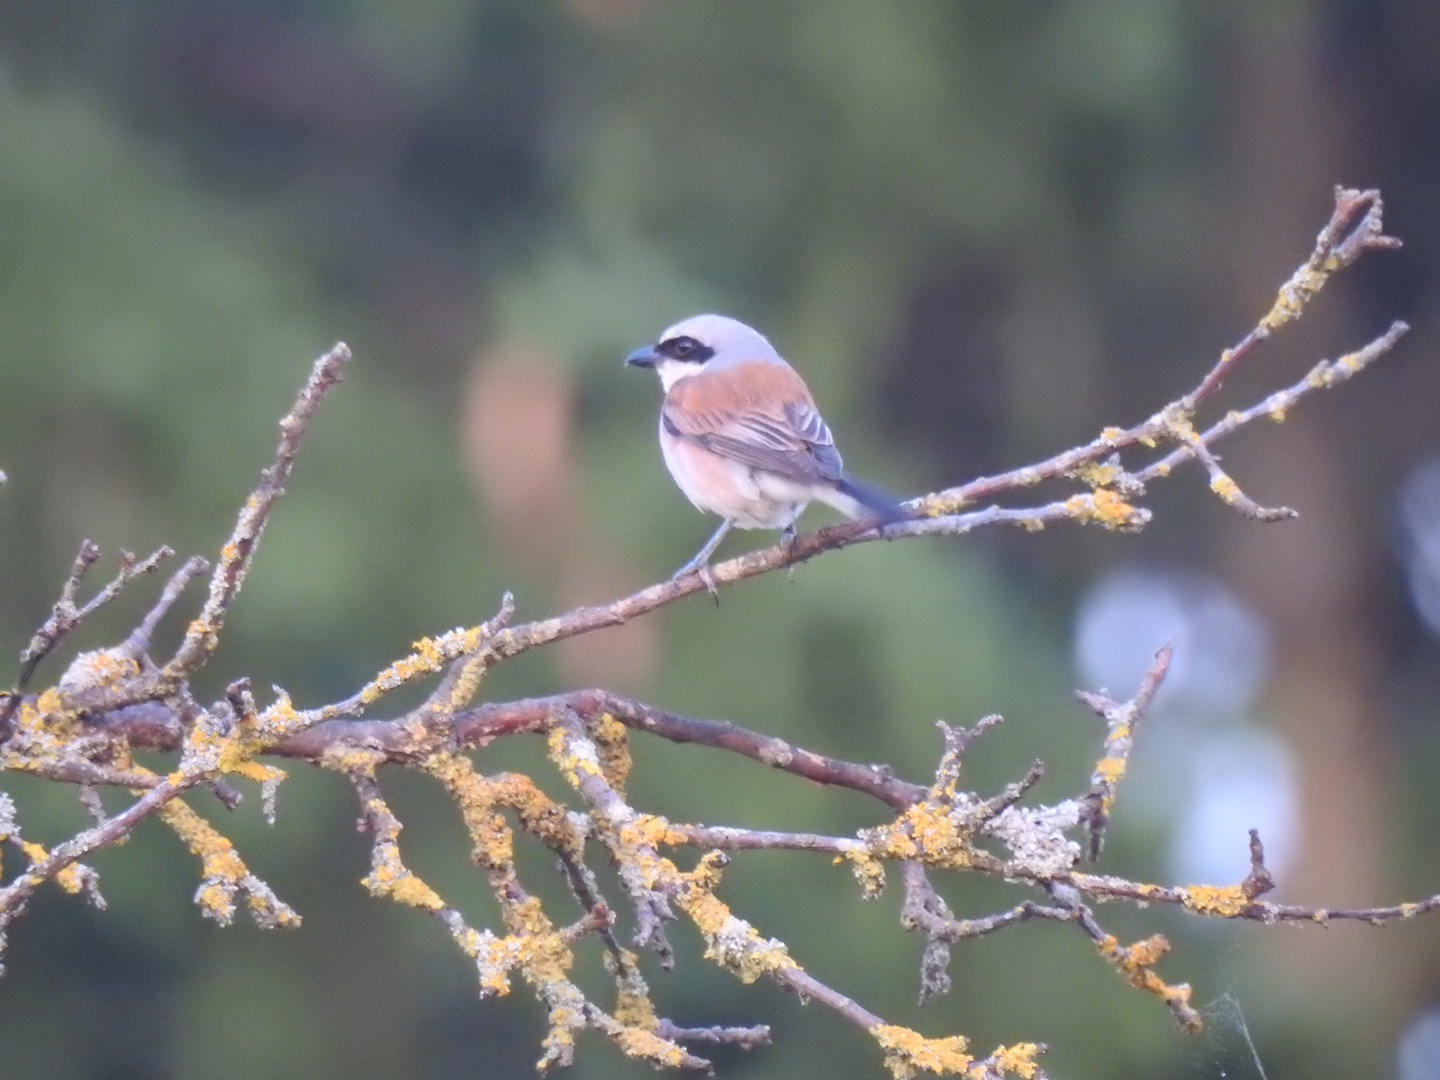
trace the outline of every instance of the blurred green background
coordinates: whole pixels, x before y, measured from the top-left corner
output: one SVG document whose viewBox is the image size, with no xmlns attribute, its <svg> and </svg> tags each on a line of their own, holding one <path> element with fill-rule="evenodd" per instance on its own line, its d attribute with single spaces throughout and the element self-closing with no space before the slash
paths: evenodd
<svg viewBox="0 0 1440 1080">
<path fill-rule="evenodd" d="M 1101 682 L 1125 697 L 1150 651 L 1177 639 L 1176 687 L 1150 720 L 1101 870 L 1166 881 L 1243 875 L 1245 828 L 1263 826 L 1287 901 L 1382 904 L 1438 890 L 1440 658 L 1440 369 L 1428 362 L 1440 331 L 1440 14 L 1429 0 L 1016 0 L 976 2 L 561 0 L 53 0 L 0 2 L 0 468 L 0 627 L 12 657 L 44 617 L 82 537 L 118 549 L 214 553 L 274 444 L 276 424 L 317 353 L 343 337 L 357 359 L 316 420 L 202 693 L 245 674 L 310 706 L 347 694 L 421 635 L 486 618 L 509 587 L 524 618 L 618 595 L 681 564 L 713 528 L 672 487 L 654 442 L 657 387 L 618 361 L 679 317 L 719 309 L 761 327 L 806 376 L 855 471 L 912 493 L 1039 458 L 1175 398 L 1255 321 L 1329 214 L 1332 184 L 1381 185 L 1404 252 L 1369 257 L 1231 380 L 1215 414 L 1362 343 L 1398 316 L 1417 326 L 1398 352 L 1361 380 L 1227 446 L 1227 464 L 1255 499 L 1298 507 L 1300 521 L 1263 527 L 1228 513 L 1189 470 L 1152 494 L 1156 523 L 1139 538 L 1071 529 L 868 546 L 681 605 L 493 672 L 484 693 L 500 698 L 596 684 L 926 778 L 940 749 L 933 720 L 1008 719 L 970 753 L 969 781 L 989 791 L 1043 757 L 1047 802 L 1084 783 L 1101 730 L 1068 695 Z M 251 796 L 235 814 L 193 797 L 306 922 L 297 933 L 214 928 L 192 906 L 194 863 L 158 825 L 98 858 L 108 912 L 47 890 L 12 931 L 0 993 L 0 1077 L 104 1079 L 525 1077 L 537 1055 L 542 1013 L 522 992 L 487 1004 L 438 923 L 363 895 L 368 853 L 344 784 L 294 768 L 272 830 Z M 897 927 L 898 889 L 867 905 L 844 868 L 797 854 L 738 857 L 721 894 L 814 972 L 894 1021 L 993 1044 L 1039 1038 L 1054 1078 L 1258 1077 L 1246 1029 L 1270 1078 L 1440 1074 L 1440 921 L 1323 931 L 1206 925 L 1159 911 L 1100 910 L 1122 939 L 1164 930 L 1178 947 L 1161 972 L 1194 985 L 1210 1031 L 1183 1038 L 1159 1003 L 1126 988 L 1071 928 L 1032 924 L 955 948 L 953 995 L 916 1007 L 918 941 Z M 774 1047 L 714 1054 L 723 1077 L 879 1077 L 874 1044 L 823 1010 L 716 972 L 681 925 L 674 973 L 649 972 L 661 1011 L 683 1024 L 770 1022 Z M 843 831 L 884 820 L 878 806 L 708 751 L 637 742 L 636 804 L 683 821 Z M 412 866 L 476 920 L 494 918 L 452 808 L 416 777 L 387 776 Z M 86 822 L 74 793 L 6 777 L 29 838 L 54 843 Z M 75 644 L 91 648 L 123 635 L 154 593 L 147 584 L 96 619 Z M 957 913 L 983 915 L 1018 898 L 993 882 L 941 881 Z M 559 794 L 538 745 L 518 741 L 476 755 L 483 768 L 526 767 Z M 592 1037 L 572 1074 L 586 1079 L 647 1074 Z M 526 882 L 568 912 L 546 856 L 528 850 Z M 768 540 L 741 532 L 721 554 Z"/>
</svg>

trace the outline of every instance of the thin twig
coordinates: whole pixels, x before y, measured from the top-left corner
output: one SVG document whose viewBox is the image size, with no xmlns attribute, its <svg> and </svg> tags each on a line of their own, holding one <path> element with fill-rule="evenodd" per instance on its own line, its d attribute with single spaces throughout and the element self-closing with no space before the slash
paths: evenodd
<svg viewBox="0 0 1440 1080">
<path fill-rule="evenodd" d="M 761 830 L 742 828 L 671 823 L 666 830 L 664 842 L 671 845 L 683 845 L 706 849 L 731 850 L 784 850 L 811 851 L 841 855 L 864 850 L 865 844 L 852 837 L 841 837 L 810 833 Z"/>
<path fill-rule="evenodd" d="M 122 650 L 134 660 L 148 652 L 153 635 L 160 622 L 173 606 L 193 578 L 209 570 L 209 561 L 200 556 L 192 556 L 172 575 L 156 602 L 143 618 L 141 622 L 121 646 Z"/>
<path fill-rule="evenodd" d="M 23 911 L 33 893 L 43 884 L 93 851 L 116 843 L 123 839 L 135 825 L 200 781 L 199 777 L 182 775 L 178 778 L 163 780 L 124 810 L 51 849 L 47 857 L 36 862 L 0 890 L 0 930 Z"/>
<path fill-rule="evenodd" d="M 1264 849 L 1257 829 L 1249 829 L 1250 871 L 1239 887 L 1246 897 L 1253 900 L 1274 888 L 1273 878 L 1264 862 Z"/>
<path fill-rule="evenodd" d="M 101 551 L 99 545 L 86 538 L 81 543 L 70 572 L 52 609 L 51 614 L 37 631 L 20 655 L 21 668 L 15 684 L 15 693 L 23 690 L 42 658 L 48 654 L 68 631 L 79 622 L 79 611 L 75 602 L 77 591 L 88 571 L 100 559 Z M 122 554 L 122 575 L 128 567 Z"/>
<path fill-rule="evenodd" d="M 661 1018 L 654 1032 L 661 1037 L 676 1042 L 702 1042 L 731 1045 L 746 1050 L 771 1044 L 771 1031 L 769 1025 L 758 1025 L 738 1027 L 715 1026 L 705 1027 L 679 1027 L 670 1020 Z"/>
<path fill-rule="evenodd" d="M 41 661 L 53 651 L 64 637 L 98 609 L 115 598 L 134 577 L 153 572 L 161 560 L 172 556 L 173 550 L 164 545 L 138 564 L 130 553 L 122 551 L 120 569 L 117 575 L 81 608 L 76 606 L 75 597 L 83 578 L 101 555 L 99 546 L 87 539 L 82 542 L 60 596 L 46 621 L 36 632 L 29 644 L 20 656 L 21 666 L 14 688 L 0 700 L 0 742 L 9 736 L 10 724 L 23 692 Z"/>
<path fill-rule="evenodd" d="M 1090 836 L 1089 856 L 1092 861 L 1098 858 L 1103 846 L 1103 838 L 1119 783 L 1125 773 L 1133 746 L 1136 726 L 1158 690 L 1168 670 L 1173 654 L 1173 646 L 1167 642 L 1157 653 L 1134 696 L 1123 704 L 1117 703 L 1104 694 L 1079 691 L 1075 696 L 1107 721 L 1107 733 L 1102 757 L 1093 773 L 1089 790 L 1084 798 L 1085 814 Z"/>
<path fill-rule="evenodd" d="M 1232 411 L 1201 433 L 1200 440 L 1207 448 L 1258 418 L 1267 417 L 1279 421 L 1303 398 L 1318 390 L 1331 388 L 1347 381 L 1393 349 L 1410 329 L 1409 323 L 1397 320 L 1383 333 L 1356 351 L 1344 355 L 1333 361 L 1321 361 L 1303 378 L 1290 386 L 1269 395 L 1258 403 L 1246 409 Z M 1194 457 L 1194 447 L 1187 444 L 1134 473 L 1134 478 L 1142 484 L 1167 476 L 1175 467 Z"/>
<path fill-rule="evenodd" d="M 1383 201 L 1377 189 L 1359 190 L 1337 186 L 1334 193 L 1335 208 L 1330 219 L 1319 233 L 1311 255 L 1282 286 L 1273 307 L 1242 340 L 1223 354 L 1221 360 L 1194 391 L 1182 400 L 1182 407 L 1188 412 L 1217 389 L 1235 366 L 1256 346 L 1269 337 L 1275 330 L 1298 317 L 1308 303 L 1335 272 L 1351 264 L 1366 250 L 1399 248 L 1403 242 L 1382 232 Z M 1355 217 L 1363 208 L 1364 212 L 1357 223 Z"/>
<path fill-rule="evenodd" d="M 231 601 L 240 589 L 255 549 L 274 503 L 282 495 L 304 433 L 321 400 L 340 380 L 352 353 L 344 343 L 338 343 L 317 359 L 290 412 L 280 422 L 281 437 L 271 464 L 262 472 L 260 482 L 245 504 L 211 577 L 209 594 L 200 614 L 191 624 L 184 640 L 163 671 L 166 681 L 176 681 L 197 669 L 214 652 Z"/>
</svg>

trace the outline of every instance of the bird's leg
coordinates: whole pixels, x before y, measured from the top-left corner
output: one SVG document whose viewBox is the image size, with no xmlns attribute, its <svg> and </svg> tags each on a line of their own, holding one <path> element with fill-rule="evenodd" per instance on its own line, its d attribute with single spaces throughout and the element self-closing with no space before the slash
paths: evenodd
<svg viewBox="0 0 1440 1080">
<path fill-rule="evenodd" d="M 797 531 L 793 520 L 783 527 L 781 541 L 787 551 L 787 555 L 793 555 L 793 547 Z M 790 580 L 794 581 L 794 566 L 793 561 L 787 568 L 787 575 Z"/>
<path fill-rule="evenodd" d="M 716 591 L 715 585 L 706 568 L 710 557 L 733 525 L 730 520 L 726 519 L 694 557 L 676 571 L 672 576 L 672 581 L 693 572 L 701 572 L 707 588 L 713 595 Z"/>
</svg>

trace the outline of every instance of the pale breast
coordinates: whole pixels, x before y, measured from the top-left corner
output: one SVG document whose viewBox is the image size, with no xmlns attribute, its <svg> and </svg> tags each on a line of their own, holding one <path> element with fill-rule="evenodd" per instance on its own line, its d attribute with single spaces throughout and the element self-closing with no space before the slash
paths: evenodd
<svg viewBox="0 0 1440 1080">
<path fill-rule="evenodd" d="M 791 524 L 809 501 L 809 493 L 787 484 L 778 491 L 773 477 L 757 475 L 754 470 L 669 433 L 662 424 L 660 434 L 662 453 L 670 473 L 687 498 L 698 508 L 725 518 L 742 528 L 783 528 Z"/>
</svg>

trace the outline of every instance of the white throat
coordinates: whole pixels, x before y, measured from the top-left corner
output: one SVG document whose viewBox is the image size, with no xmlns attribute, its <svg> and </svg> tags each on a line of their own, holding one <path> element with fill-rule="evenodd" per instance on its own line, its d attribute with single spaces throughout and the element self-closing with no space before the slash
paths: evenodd
<svg viewBox="0 0 1440 1080">
<path fill-rule="evenodd" d="M 699 364 L 671 359 L 663 359 L 656 363 L 654 369 L 659 377 L 664 391 L 668 392 L 674 383 L 684 378 L 698 374 L 703 366 Z"/>
</svg>

